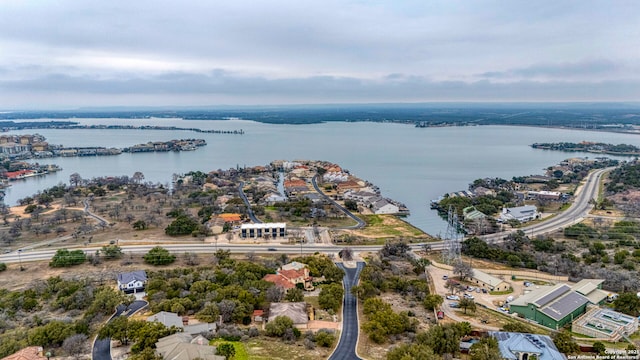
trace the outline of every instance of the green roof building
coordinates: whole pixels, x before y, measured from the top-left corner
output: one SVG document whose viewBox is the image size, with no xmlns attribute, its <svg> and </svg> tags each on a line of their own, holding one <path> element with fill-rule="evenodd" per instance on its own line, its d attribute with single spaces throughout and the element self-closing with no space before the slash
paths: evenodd
<svg viewBox="0 0 640 360">
<path fill-rule="evenodd" d="M 520 297 L 509 304 L 510 310 L 526 318 L 544 326 L 554 329 L 558 329 L 570 323 L 575 319 L 586 312 L 586 307 L 590 302 L 588 298 L 572 289 L 569 285 L 563 284 L 559 284 L 554 286 L 541 286 L 531 292 Z"/>
</svg>

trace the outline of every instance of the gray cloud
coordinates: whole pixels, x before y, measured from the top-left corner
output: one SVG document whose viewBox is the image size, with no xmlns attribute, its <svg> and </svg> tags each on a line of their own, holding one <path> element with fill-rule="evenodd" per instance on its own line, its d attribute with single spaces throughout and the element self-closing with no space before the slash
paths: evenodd
<svg viewBox="0 0 640 360">
<path fill-rule="evenodd" d="M 387 1 L 329 0 L 321 2 L 277 0 L 266 2 L 247 1 L 133 1 L 61 0 L 54 2 L 29 1 L 0 1 L 0 109 L 36 103 L 49 104 L 98 101 L 117 105 L 120 101 L 172 102 L 253 102 L 399 101 L 462 100 L 579 100 L 637 98 L 636 81 L 640 72 L 640 28 L 636 25 L 639 13 L 636 2 L 620 0 L 611 2 L 503 1 L 456 2 L 446 1 Z"/>
</svg>

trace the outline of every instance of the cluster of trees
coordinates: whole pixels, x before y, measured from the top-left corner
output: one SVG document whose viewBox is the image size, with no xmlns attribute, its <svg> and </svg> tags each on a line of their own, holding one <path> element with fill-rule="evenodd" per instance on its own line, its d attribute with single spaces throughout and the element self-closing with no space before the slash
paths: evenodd
<svg viewBox="0 0 640 360">
<path fill-rule="evenodd" d="M 333 314 L 337 313 L 341 305 L 344 294 L 344 290 L 341 284 L 337 283 L 330 283 L 322 286 L 319 296 L 318 300 L 320 306 L 324 309 L 329 310 Z"/>
<path fill-rule="evenodd" d="M 481 239 L 476 237 L 468 238 L 462 242 L 462 251 L 465 255 L 508 264 L 514 267 L 522 267 L 535 269 L 539 266 L 538 262 L 531 253 L 522 251 L 524 246 L 530 240 L 520 231 L 509 235 L 512 240 L 506 240 L 505 244 L 510 242 L 514 244 L 514 250 L 506 250 L 497 246 L 491 246 Z"/>
<path fill-rule="evenodd" d="M 143 256 L 144 261 L 149 264 L 158 266 L 167 265 L 172 263 L 176 260 L 176 256 L 172 254 L 166 249 L 159 246 L 153 248 Z"/>
<path fill-rule="evenodd" d="M 369 338 L 374 342 L 380 344 L 384 343 L 389 340 L 389 336 L 400 335 L 410 332 L 414 334 L 419 323 L 417 319 L 410 317 L 408 312 L 397 313 L 392 310 L 391 305 L 378 298 L 369 298 L 363 302 L 363 310 L 366 320 L 362 326 L 363 331 L 368 334 Z"/>
<path fill-rule="evenodd" d="M 640 163 L 636 161 L 632 162 L 626 163 L 613 170 L 608 177 L 608 181 L 605 188 L 608 193 L 620 193 L 626 190 L 638 188 L 640 187 Z"/>
<path fill-rule="evenodd" d="M 68 344 L 67 354 L 78 339 L 77 335 L 90 336 L 92 332 L 106 317 L 110 315 L 118 304 L 128 303 L 132 300 L 108 286 L 97 286 L 92 282 L 85 279 L 79 280 L 65 280 L 59 277 L 53 277 L 48 279 L 35 282 L 29 289 L 20 291 L 11 291 L 4 289 L 0 289 L 0 309 L 3 309 L 3 315 L 0 321 L 0 358 L 9 355 L 27 346 L 42 346 L 46 348 L 60 348 L 68 340 Z M 42 314 L 53 313 L 72 311 L 79 315 L 72 317 L 59 317 L 55 320 L 43 318 Z M 72 341 L 68 339 L 77 336 Z"/>
<path fill-rule="evenodd" d="M 370 259 L 366 266 L 361 272 L 359 284 L 352 287 L 352 292 L 361 302 L 377 296 L 382 292 L 392 291 L 417 302 L 423 302 L 429 293 L 428 286 L 424 278 L 420 276 L 416 276 L 412 269 L 408 267 L 399 265 L 405 263 L 406 259 L 398 264 L 388 260 Z"/>
<path fill-rule="evenodd" d="M 300 256 L 291 260 L 306 264 L 311 277 L 318 278 L 324 277 L 326 283 L 340 283 L 344 276 L 344 271 L 336 266 L 332 259 L 326 256 Z"/>
<path fill-rule="evenodd" d="M 432 326 L 427 332 L 418 332 L 411 343 L 397 346 L 390 350 L 387 356 L 388 360 L 418 359 L 433 360 L 441 359 L 443 355 L 451 357 L 459 353 L 460 339 L 471 332 L 471 327 L 469 323 L 464 322 Z"/>
<path fill-rule="evenodd" d="M 296 340 L 301 336 L 301 332 L 293 325 L 293 321 L 289 317 L 285 316 L 277 316 L 276 318 L 270 321 L 266 324 L 265 329 L 266 335 L 273 337 L 277 337 L 281 338 L 285 341 L 292 342 Z"/>
</svg>

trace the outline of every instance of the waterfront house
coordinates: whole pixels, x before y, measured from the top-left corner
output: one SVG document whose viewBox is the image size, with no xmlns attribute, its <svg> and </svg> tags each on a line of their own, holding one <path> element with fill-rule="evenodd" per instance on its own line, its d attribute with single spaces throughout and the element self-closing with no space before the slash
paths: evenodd
<svg viewBox="0 0 640 360">
<path fill-rule="evenodd" d="M 399 209 L 400 210 L 398 206 L 393 204 L 387 200 L 383 198 L 372 204 L 372 211 L 376 214 L 395 214 L 399 213 Z"/>
</svg>

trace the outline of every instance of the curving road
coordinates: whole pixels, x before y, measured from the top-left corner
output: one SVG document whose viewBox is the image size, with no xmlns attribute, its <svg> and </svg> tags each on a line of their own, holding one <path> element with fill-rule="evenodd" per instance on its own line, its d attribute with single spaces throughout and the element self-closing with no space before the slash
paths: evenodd
<svg viewBox="0 0 640 360">
<path fill-rule="evenodd" d="M 312 183 L 315 190 L 328 201 L 333 205 L 343 212 L 358 223 L 356 225 L 340 228 L 343 229 L 357 229 L 362 228 L 367 224 L 363 220 L 356 216 L 343 206 L 339 204 L 321 191 L 321 190 L 317 184 L 317 175 L 312 178 Z"/>
<path fill-rule="evenodd" d="M 111 360 L 111 338 L 100 339 L 96 338 L 93 345 L 92 354 L 92 360 Z M 141 309 L 147 305 L 147 301 L 136 300 L 127 307 L 123 305 L 119 305 L 116 309 L 116 313 L 109 319 L 109 322 L 115 318 L 124 314 L 126 316 L 130 316 Z"/>
<path fill-rule="evenodd" d="M 536 224 L 523 227 L 517 230 L 521 230 L 531 237 L 561 230 L 565 227 L 578 223 L 588 216 L 593 207 L 592 200 L 597 200 L 600 182 L 604 174 L 616 167 L 610 167 L 608 168 L 600 169 L 592 172 L 585 178 L 583 186 L 578 190 L 573 202 L 569 208 L 553 217 L 545 221 Z M 480 237 L 486 240 L 492 240 L 500 243 L 507 234 L 517 231 L 512 230 L 488 235 Z"/>
<path fill-rule="evenodd" d="M 357 284 L 360 273 L 365 264 L 364 262 L 357 262 L 357 268 L 346 268 L 341 262 L 336 265 L 344 270 L 345 274 L 343 278 L 344 292 L 342 321 L 343 325 L 340 340 L 335 350 L 329 358 L 329 360 L 349 360 L 351 359 L 360 360 L 356 353 L 356 347 L 358 338 L 359 330 L 357 307 L 357 299 L 351 293 L 351 287 Z"/>
</svg>

